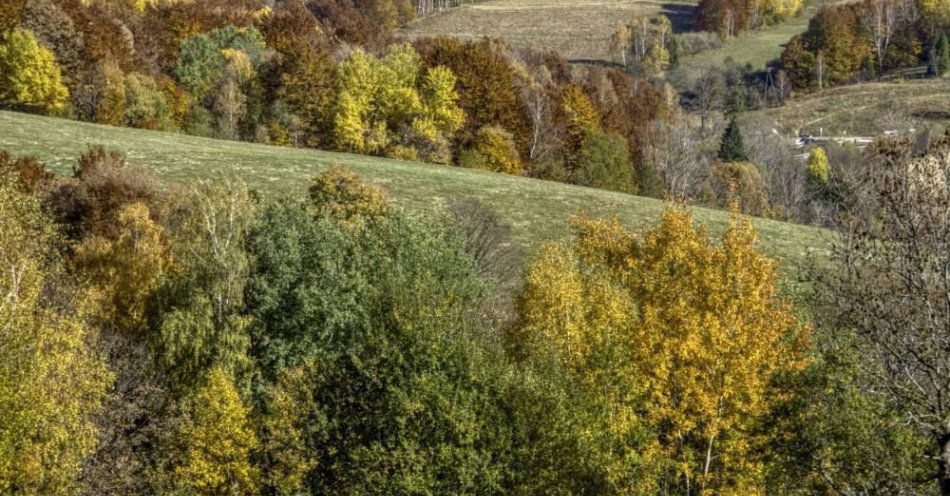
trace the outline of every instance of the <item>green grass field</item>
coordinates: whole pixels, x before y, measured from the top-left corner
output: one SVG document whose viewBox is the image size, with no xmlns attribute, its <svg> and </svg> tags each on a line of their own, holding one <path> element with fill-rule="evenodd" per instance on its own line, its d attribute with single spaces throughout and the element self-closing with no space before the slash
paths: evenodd
<svg viewBox="0 0 950 496">
<path fill-rule="evenodd" d="M 162 179 L 185 183 L 214 178 L 239 178 L 266 195 L 303 195 L 311 178 L 332 164 L 344 164 L 387 189 L 396 203 L 411 209 L 432 210 L 454 198 L 475 197 L 490 205 L 512 224 L 515 240 L 529 253 L 546 241 L 562 239 L 569 234 L 568 218 L 582 210 L 597 216 L 616 215 L 628 226 L 636 228 L 656 219 L 664 206 L 662 201 L 624 194 L 481 171 L 303 149 L 286 148 L 192 137 L 179 134 L 112 127 L 18 113 L 0 111 L 0 147 L 18 155 L 35 155 L 56 173 L 67 174 L 82 151 L 93 145 L 102 145 L 125 152 L 132 163 L 146 166 Z M 782 260 L 785 267 L 791 269 L 826 250 L 829 234 L 818 229 L 763 219 L 756 219 L 763 251 Z M 696 207 L 694 216 L 717 234 L 728 222 L 729 213 Z"/>
<path fill-rule="evenodd" d="M 838 3 L 843 0 L 814 0 L 803 12 L 783 23 L 747 32 L 724 42 L 723 47 L 713 50 L 707 50 L 680 60 L 680 66 L 690 77 L 695 77 L 701 70 L 712 67 L 723 67 L 729 57 L 741 66 L 748 64 L 757 70 L 764 69 L 768 62 L 780 57 L 786 44 L 792 37 L 805 32 L 811 19 L 820 8 L 827 5 Z"/>
</svg>

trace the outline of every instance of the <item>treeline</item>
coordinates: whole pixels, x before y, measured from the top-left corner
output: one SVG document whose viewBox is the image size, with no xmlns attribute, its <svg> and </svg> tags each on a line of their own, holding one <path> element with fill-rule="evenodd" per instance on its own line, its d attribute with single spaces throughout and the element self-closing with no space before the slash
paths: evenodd
<svg viewBox="0 0 950 496">
<path fill-rule="evenodd" d="M 950 71 L 950 44 L 946 39 L 950 30 L 950 6 L 946 2 L 930 0 L 865 0 L 822 8 L 811 21 L 806 32 L 791 39 L 781 56 L 781 65 L 791 84 L 798 89 L 816 89 L 863 80 L 873 80 L 893 70 L 927 64 L 930 74 L 942 75 Z"/>
<path fill-rule="evenodd" d="M 32 158 L 0 154 L 0 429 L 0 492 L 11 494 L 104 494 L 271 495 L 455 493 L 492 494 L 936 494 L 950 476 L 939 456 L 946 451 L 944 352 L 942 291 L 947 192 L 937 179 L 950 177 L 950 135 L 918 153 L 909 142 L 882 141 L 864 158 L 878 167 L 842 182 L 841 191 L 862 192 L 841 203 L 852 221 L 828 263 L 811 272 L 813 303 L 796 309 L 782 295 L 778 265 L 755 251 L 756 233 L 750 221 L 735 214 L 722 236 L 714 239 L 683 207 L 671 206 L 640 235 L 609 219 L 574 218 L 572 239 L 548 245 L 530 259 L 513 303 L 496 288 L 522 273 L 503 222 L 487 207 L 471 200 L 420 217 L 391 205 L 384 191 L 338 166 L 312 180 L 306 198 L 263 199 L 236 181 L 162 185 L 118 154 L 96 147 L 83 154 L 70 177 L 57 179 Z M 903 240 L 908 228 L 925 233 L 906 246 L 882 241 Z"/>
<path fill-rule="evenodd" d="M 801 0 L 700 0 L 694 15 L 694 23 L 697 29 L 717 33 L 724 38 L 734 37 L 743 32 L 764 26 L 782 22 L 799 13 L 804 4 Z"/>
<path fill-rule="evenodd" d="M 47 112 L 105 124 L 185 132 L 189 134 L 291 146 L 304 146 L 487 169 L 613 189 L 663 195 L 643 154 L 644 134 L 654 120 L 668 119 L 676 106 L 668 91 L 614 69 L 570 67 L 558 54 L 513 49 L 495 40 L 465 44 L 451 39 L 424 39 L 402 44 L 392 39 L 396 28 L 416 15 L 409 1 L 340 2 L 287 0 L 270 7 L 253 0 L 237 2 L 81 2 L 77 0 L 5 0 L 0 49 L 0 104 L 12 108 Z"/>
</svg>

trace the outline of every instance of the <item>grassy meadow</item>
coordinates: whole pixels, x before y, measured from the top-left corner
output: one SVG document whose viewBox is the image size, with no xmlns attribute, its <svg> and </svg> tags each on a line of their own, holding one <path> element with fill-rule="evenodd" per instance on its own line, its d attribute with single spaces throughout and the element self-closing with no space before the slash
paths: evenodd
<svg viewBox="0 0 950 496">
<path fill-rule="evenodd" d="M 264 195 L 304 195 L 309 179 L 333 164 L 344 164 L 387 189 L 396 203 L 411 209 L 430 210 L 456 198 L 475 197 L 488 204 L 512 224 L 514 240 L 530 253 L 546 241 L 562 239 L 569 234 L 569 218 L 581 211 L 600 216 L 617 216 L 627 225 L 635 228 L 656 219 L 664 206 L 663 201 L 624 194 L 475 170 L 407 162 L 372 157 L 216 140 L 169 133 L 106 126 L 12 112 L 0 112 L 0 147 L 18 155 L 34 155 L 58 174 L 69 173 L 79 154 L 90 146 L 101 145 L 124 152 L 133 164 L 146 166 L 162 179 L 186 183 L 213 178 L 239 178 Z M 780 259 L 789 270 L 807 261 L 810 256 L 824 252 L 828 241 L 826 232 L 814 228 L 764 219 L 756 219 L 762 251 Z M 694 216 L 717 234 L 728 222 L 729 213 L 696 207 Z"/>
<path fill-rule="evenodd" d="M 950 126 L 950 79 L 930 79 L 858 84 L 833 88 L 818 92 L 799 96 L 787 101 L 783 107 L 761 110 L 753 114 L 766 114 L 778 123 L 782 132 L 789 135 L 797 134 L 801 130 L 804 134 L 849 136 L 875 136 L 891 130 L 921 129 L 927 125 Z"/>
<path fill-rule="evenodd" d="M 453 8 L 410 24 L 402 33 L 409 38 L 444 35 L 466 40 L 476 40 L 486 37 L 503 39 L 513 45 L 555 50 L 570 60 L 598 60 L 613 61 L 617 58 L 610 47 L 610 36 L 615 28 L 635 15 L 644 14 L 650 15 L 665 14 L 670 18 L 676 31 L 688 29 L 693 10 L 698 2 L 690 0 L 488 0 L 483 2 Z"/>
</svg>

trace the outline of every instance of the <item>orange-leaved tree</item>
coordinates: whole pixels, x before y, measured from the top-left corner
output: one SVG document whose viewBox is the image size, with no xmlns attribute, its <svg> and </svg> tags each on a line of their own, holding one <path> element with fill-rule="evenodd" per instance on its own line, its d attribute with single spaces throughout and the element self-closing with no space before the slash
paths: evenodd
<svg viewBox="0 0 950 496">
<path fill-rule="evenodd" d="M 805 365 L 803 351 L 808 332 L 777 293 L 777 264 L 755 251 L 756 232 L 750 221 L 734 215 L 719 244 L 714 243 L 704 227 L 695 227 L 690 213 L 681 207 L 669 207 L 659 222 L 641 237 L 623 228 L 617 220 L 575 219 L 575 242 L 548 246 L 529 269 L 520 303 L 522 325 L 509 336 L 514 345 L 529 353 L 543 349 L 552 352 L 594 392 L 615 406 L 609 410 L 611 428 L 621 435 L 635 425 L 655 434 L 655 440 L 637 446 L 639 458 L 625 452 L 625 459 L 636 459 L 659 472 L 656 484 L 682 494 L 762 494 L 766 465 L 759 448 L 768 440 L 761 424 L 774 404 L 784 396 L 772 383 L 777 374 L 793 371 Z"/>
</svg>

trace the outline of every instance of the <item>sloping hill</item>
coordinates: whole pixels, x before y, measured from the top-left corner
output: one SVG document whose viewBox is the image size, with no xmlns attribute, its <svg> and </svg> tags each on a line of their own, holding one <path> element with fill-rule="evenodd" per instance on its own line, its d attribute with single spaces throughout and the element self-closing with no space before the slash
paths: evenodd
<svg viewBox="0 0 950 496">
<path fill-rule="evenodd" d="M 488 0 L 474 4 L 465 5 L 413 22 L 402 33 L 409 38 L 444 35 L 466 40 L 476 40 L 486 37 L 503 39 L 512 45 L 559 51 L 568 60 L 596 60 L 613 61 L 615 57 L 610 48 L 610 37 L 617 26 L 640 14 L 653 15 L 662 13 L 670 17 L 676 31 L 687 29 L 698 0 Z"/>
<path fill-rule="evenodd" d="M 102 145 L 123 151 L 133 163 L 147 166 L 163 179 L 185 182 L 222 177 L 238 177 L 265 195 L 303 195 L 310 179 L 333 163 L 343 163 L 376 183 L 384 185 L 397 203 L 413 209 L 431 209 L 454 198 L 475 197 L 490 205 L 513 225 L 515 240 L 530 252 L 546 241 L 564 238 L 569 233 L 568 218 L 582 210 L 597 215 L 617 215 L 628 226 L 637 227 L 656 218 L 663 207 L 662 201 L 612 192 L 481 171 L 303 149 L 295 149 L 217 140 L 175 134 L 98 125 L 18 113 L 0 111 L 0 146 L 18 155 L 33 154 L 57 173 L 68 173 L 80 153 L 91 145 Z M 830 234 L 813 228 L 757 218 L 763 251 L 782 260 L 791 269 L 804 261 L 815 251 L 823 252 Z M 721 232 L 728 220 L 729 213 L 697 207 L 695 214 L 698 221 L 708 224 L 713 233 Z"/>
<path fill-rule="evenodd" d="M 847 85 L 804 95 L 786 101 L 784 106 L 755 112 L 752 114 L 765 114 L 775 120 L 784 134 L 794 135 L 800 132 L 807 135 L 876 136 L 886 131 L 916 129 L 929 125 L 950 126 L 950 79 L 929 79 Z"/>
</svg>

